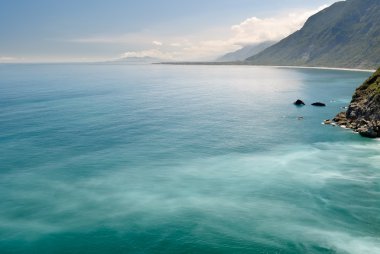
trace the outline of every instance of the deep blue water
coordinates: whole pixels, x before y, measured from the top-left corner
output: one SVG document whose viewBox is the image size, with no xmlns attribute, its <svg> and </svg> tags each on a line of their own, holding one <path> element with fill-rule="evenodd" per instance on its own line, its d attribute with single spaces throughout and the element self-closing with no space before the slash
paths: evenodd
<svg viewBox="0 0 380 254">
<path fill-rule="evenodd" d="M 280 253 L 284 254 L 309 253 L 380 253 L 380 141 L 361 138 L 348 130 L 321 125 L 322 120 L 332 117 L 348 104 L 354 89 L 368 77 L 370 73 L 326 70 L 288 69 L 241 66 L 81 65 L 0 65 L 0 253 Z M 310 104 L 300 109 L 291 104 L 299 98 Z M 327 102 L 327 108 L 311 107 L 310 102 Z"/>
</svg>

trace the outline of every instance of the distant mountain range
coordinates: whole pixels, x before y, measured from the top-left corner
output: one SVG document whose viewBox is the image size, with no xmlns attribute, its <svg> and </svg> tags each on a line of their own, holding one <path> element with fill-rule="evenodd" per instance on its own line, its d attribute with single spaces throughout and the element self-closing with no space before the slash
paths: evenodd
<svg viewBox="0 0 380 254">
<path fill-rule="evenodd" d="M 236 51 L 228 53 L 216 59 L 217 62 L 226 62 L 239 61 L 243 61 L 249 57 L 257 54 L 261 52 L 271 46 L 275 44 L 277 42 L 268 41 L 260 43 L 247 45 L 240 49 Z"/>
<path fill-rule="evenodd" d="M 146 57 L 128 57 L 122 58 L 115 60 L 107 62 L 107 63 L 114 64 L 145 64 L 158 63 L 166 60 L 158 58 L 157 58 L 145 56 Z"/>
<path fill-rule="evenodd" d="M 338 2 L 314 15 L 308 19 L 302 29 L 296 32 L 272 46 L 246 59 L 247 63 L 258 65 L 279 65 L 318 66 L 350 68 L 369 68 L 376 69 L 380 64 L 380 0 L 348 0 L 346 1 Z"/>
</svg>

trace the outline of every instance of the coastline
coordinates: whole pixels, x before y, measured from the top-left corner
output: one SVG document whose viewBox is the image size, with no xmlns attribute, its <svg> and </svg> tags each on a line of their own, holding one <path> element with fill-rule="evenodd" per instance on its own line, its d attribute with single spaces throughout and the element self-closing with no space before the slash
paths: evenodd
<svg viewBox="0 0 380 254">
<path fill-rule="evenodd" d="M 278 68 L 293 69 L 309 69 L 326 70 L 334 70 L 345 71 L 362 72 L 367 72 L 372 73 L 376 71 L 375 69 L 366 69 L 348 68 L 328 67 L 314 67 L 296 66 L 267 66 L 270 67 Z M 262 65 L 261 67 L 263 67 Z"/>
<path fill-rule="evenodd" d="M 133 65 L 137 64 L 158 65 L 196 65 L 219 66 L 239 66 L 264 67 L 276 68 L 291 69 L 306 69 L 327 70 L 351 71 L 353 72 L 363 72 L 372 73 L 376 71 L 376 69 L 369 69 L 347 68 L 334 67 L 318 66 L 293 66 L 259 65 L 255 65 L 243 62 L 169 62 L 147 63 L 122 63 L 114 62 L 116 63 L 110 62 L 33 62 L 23 63 L 19 62 L 7 63 L 0 62 L 0 65 L 28 65 L 32 64 L 39 65 L 58 65 L 63 64 L 61 65 L 76 64 L 82 65 L 90 64 L 103 65 L 101 64 L 110 65 L 114 64 L 119 65 Z"/>
<path fill-rule="evenodd" d="M 333 70 L 346 71 L 361 72 L 365 72 L 372 73 L 376 71 L 376 69 L 369 69 L 347 68 L 334 67 L 318 66 L 287 66 L 265 65 L 255 65 L 243 62 L 162 62 L 160 63 L 154 63 L 152 64 L 173 65 L 208 65 L 213 66 L 211 65 L 220 66 L 242 66 L 263 67 L 279 68 L 290 69 L 306 69 L 327 70 Z"/>
</svg>

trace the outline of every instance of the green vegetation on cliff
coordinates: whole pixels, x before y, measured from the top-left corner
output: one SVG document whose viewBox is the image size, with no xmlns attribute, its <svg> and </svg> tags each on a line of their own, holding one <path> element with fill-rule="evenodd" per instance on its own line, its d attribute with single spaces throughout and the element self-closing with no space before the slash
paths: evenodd
<svg viewBox="0 0 380 254">
<path fill-rule="evenodd" d="M 365 83 L 358 88 L 354 96 L 356 95 L 357 96 L 361 93 L 370 94 L 375 95 L 380 94 L 380 67 Z"/>
<path fill-rule="evenodd" d="M 311 66 L 321 66 L 351 68 L 377 68 L 380 64 L 380 0 L 348 0 L 346 1 L 338 2 L 309 18 L 302 29 L 298 31 L 262 52 L 247 59 L 247 61 L 253 64 L 264 65 L 288 65 Z"/>
<path fill-rule="evenodd" d="M 373 138 L 380 137 L 380 67 L 376 72 L 359 87 L 356 90 L 353 96 L 350 104 L 347 111 L 339 114 L 333 120 L 339 124 L 339 125 L 343 125 L 354 130 L 358 132 L 364 136 Z"/>
</svg>

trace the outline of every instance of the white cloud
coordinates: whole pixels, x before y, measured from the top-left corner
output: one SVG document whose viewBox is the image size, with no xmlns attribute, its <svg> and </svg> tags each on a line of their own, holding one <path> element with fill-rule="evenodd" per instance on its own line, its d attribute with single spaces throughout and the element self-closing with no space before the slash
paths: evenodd
<svg viewBox="0 0 380 254">
<path fill-rule="evenodd" d="M 127 33 L 129 34 L 113 35 L 92 36 L 86 37 L 74 38 L 66 40 L 68 42 L 75 43 L 96 44 L 124 44 L 133 42 L 136 43 L 143 43 L 148 44 L 146 43 L 154 42 L 151 37 L 150 35 L 142 33 Z"/>
<path fill-rule="evenodd" d="M 230 27 L 229 35 L 226 31 L 226 37 L 219 39 L 183 39 L 181 44 L 178 41 L 167 44 L 172 48 L 167 47 L 162 49 L 166 52 L 160 51 L 161 54 L 165 54 L 166 59 L 185 60 L 212 60 L 221 55 L 227 52 L 239 49 L 244 45 L 258 43 L 268 41 L 278 41 L 293 33 L 301 28 L 309 17 L 327 7 L 327 4 L 314 10 L 303 10 L 290 13 L 284 14 L 269 18 L 264 18 L 252 17 L 245 20 L 239 24 Z M 142 51 L 145 52 L 153 52 L 151 51 Z M 170 41 L 169 37 L 166 41 Z"/>
<path fill-rule="evenodd" d="M 153 41 L 152 44 L 156 46 L 161 46 L 164 44 L 162 42 L 158 41 Z"/>
<path fill-rule="evenodd" d="M 175 47 L 180 47 L 181 45 L 181 43 L 179 43 L 173 42 L 175 43 L 171 43 L 170 46 Z"/>
<path fill-rule="evenodd" d="M 14 62 L 19 60 L 21 60 L 15 57 L 5 56 L 4 56 L 0 56 L 0 63 L 9 63 Z"/>
<path fill-rule="evenodd" d="M 76 38 L 67 40 L 68 42 L 77 43 L 94 43 L 103 44 L 120 43 L 124 43 L 129 41 L 129 38 L 121 37 L 108 37 L 104 36 L 106 37 L 96 37 L 80 38 Z"/>
<path fill-rule="evenodd" d="M 195 61 L 199 61 L 203 60 L 205 61 L 209 60 L 213 60 L 215 55 L 219 55 L 221 52 L 225 52 L 226 48 L 231 48 L 229 43 L 227 41 L 217 40 L 213 41 L 188 42 L 185 44 L 181 44 L 177 46 L 166 47 L 165 49 L 151 49 L 139 51 L 130 51 L 125 53 L 121 55 L 121 58 L 136 57 L 149 57 L 158 58 L 164 60 Z M 234 48 L 237 46 L 231 46 Z"/>
<path fill-rule="evenodd" d="M 95 37 L 71 39 L 70 42 L 79 43 L 117 44 L 132 48 L 132 50 L 123 54 L 122 57 L 153 57 L 170 60 L 212 60 L 221 55 L 227 52 L 239 49 L 244 45 L 269 41 L 279 41 L 302 27 L 306 20 L 312 15 L 329 6 L 325 5 L 313 10 L 300 10 L 282 14 L 266 18 L 252 17 L 248 18 L 240 23 L 229 27 L 225 27 L 215 33 L 211 31 L 203 31 L 203 33 L 198 35 L 166 36 L 166 37 L 151 31 L 143 31 L 139 33 L 114 36 Z"/>
<path fill-rule="evenodd" d="M 232 39 L 233 42 L 238 44 L 257 43 L 268 41 L 277 41 L 282 39 L 301 28 L 309 17 L 327 7 L 327 5 L 324 5 L 315 10 L 302 11 L 290 13 L 288 14 L 270 18 L 262 18 L 253 17 L 249 18 L 237 25 L 232 26 L 232 31 L 234 32 L 234 36 Z"/>
<path fill-rule="evenodd" d="M 150 50 L 136 51 L 130 51 L 126 52 L 121 55 L 121 58 L 126 58 L 139 57 L 137 58 L 148 57 L 157 58 L 165 60 L 172 60 L 173 58 L 173 54 L 171 53 L 164 52 L 157 49 L 148 49 Z"/>
<path fill-rule="evenodd" d="M 219 55 L 238 48 L 237 46 L 232 44 L 229 40 L 206 40 L 198 42 L 190 43 L 187 46 L 183 47 L 180 56 L 186 60 L 212 60 Z"/>
</svg>

